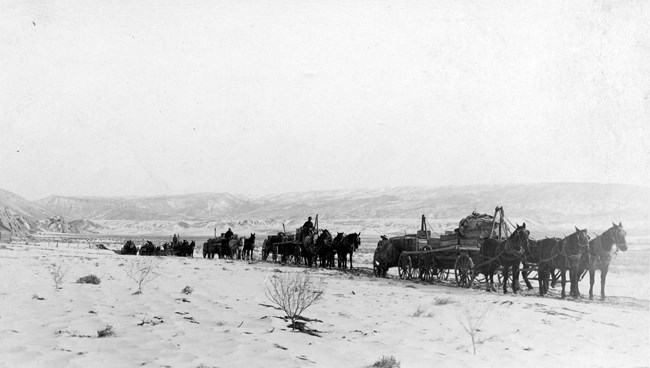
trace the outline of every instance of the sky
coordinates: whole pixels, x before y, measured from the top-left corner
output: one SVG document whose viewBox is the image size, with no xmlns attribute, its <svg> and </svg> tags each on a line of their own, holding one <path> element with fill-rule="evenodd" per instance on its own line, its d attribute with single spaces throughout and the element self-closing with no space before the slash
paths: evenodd
<svg viewBox="0 0 650 368">
<path fill-rule="evenodd" d="M 161 195 L 207 192 L 262 194 L 334 189 L 542 182 L 587 182 L 650 185 L 650 52 L 650 7 L 648 1 L 421 1 L 397 0 L 149 1 L 2 1 L 0 16 L 0 187 L 32 200 L 52 195 L 83 196 Z"/>
</svg>

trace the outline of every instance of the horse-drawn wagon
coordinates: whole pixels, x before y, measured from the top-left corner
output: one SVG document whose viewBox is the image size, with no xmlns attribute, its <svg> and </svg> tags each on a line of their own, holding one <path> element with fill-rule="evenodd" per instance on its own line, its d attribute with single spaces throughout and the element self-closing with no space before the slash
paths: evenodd
<svg viewBox="0 0 650 368">
<path fill-rule="evenodd" d="M 506 222 L 502 207 L 496 207 L 494 216 L 483 214 L 474 213 L 460 221 L 458 228 L 453 231 L 449 231 L 437 238 L 431 238 L 431 231 L 427 229 L 427 221 L 423 214 L 420 230 L 415 234 L 394 237 L 389 239 L 383 236 L 375 252 L 373 266 L 376 276 L 385 276 L 387 269 L 391 267 L 397 267 L 399 277 L 405 279 L 417 278 L 427 281 L 435 279 L 448 279 L 450 272 L 454 271 L 455 282 L 460 286 L 470 287 L 477 274 L 486 266 L 498 261 L 499 257 L 506 253 L 493 254 L 482 247 L 487 242 L 501 244 L 503 239 L 509 236 L 511 232 Z"/>
<path fill-rule="evenodd" d="M 352 263 L 353 253 L 358 250 L 361 243 L 360 233 L 352 233 L 348 234 L 340 232 L 334 237 L 327 229 L 318 229 L 318 215 L 316 215 L 315 223 L 313 228 L 297 228 L 294 234 L 288 234 L 284 231 L 274 235 L 270 235 L 265 239 L 262 249 L 262 258 L 265 262 L 271 255 L 271 260 L 282 263 L 303 264 L 308 267 L 313 267 L 334 268 L 335 255 L 338 260 L 338 268 L 344 269 L 348 268 L 352 269 Z"/>
<path fill-rule="evenodd" d="M 318 232 L 318 215 L 316 215 L 315 224 L 315 228 L 307 229 L 300 227 L 295 230 L 295 234 L 287 234 L 286 230 L 280 232 L 276 235 L 269 235 L 264 241 L 262 249 L 262 258 L 265 262 L 270 255 L 273 261 L 277 261 L 281 263 L 289 263 L 300 264 L 305 257 L 310 267 L 313 256 L 313 250 Z"/>
<path fill-rule="evenodd" d="M 233 259 L 241 257 L 241 252 L 243 249 L 245 237 L 241 237 L 237 234 L 233 234 L 230 238 L 226 238 L 225 233 L 221 233 L 220 236 L 216 236 L 216 229 L 215 231 L 215 237 L 207 240 L 203 245 L 203 258 L 214 258 L 215 254 L 219 258 L 228 258 Z"/>
</svg>

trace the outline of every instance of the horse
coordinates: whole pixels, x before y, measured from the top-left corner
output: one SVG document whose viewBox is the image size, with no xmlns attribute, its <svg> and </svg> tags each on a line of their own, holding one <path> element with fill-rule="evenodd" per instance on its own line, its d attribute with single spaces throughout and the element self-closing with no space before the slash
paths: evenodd
<svg viewBox="0 0 650 368">
<path fill-rule="evenodd" d="M 626 233 L 621 222 L 618 225 L 612 223 L 613 226 L 595 238 L 589 241 L 589 252 L 585 252 L 582 257 L 580 264 L 580 274 L 589 270 L 590 282 L 589 299 L 593 300 L 593 288 L 595 280 L 595 271 L 600 269 L 601 281 L 601 300 L 606 300 L 605 287 L 608 270 L 611 259 L 611 251 L 614 244 L 619 249 L 626 252 L 628 248 L 625 239 Z"/>
<path fill-rule="evenodd" d="M 182 242 L 177 242 L 177 243 L 173 248 L 173 255 L 183 257 L 193 257 L 193 254 L 195 246 L 195 242 L 193 240 L 190 244 L 187 240 L 183 240 Z"/>
<path fill-rule="evenodd" d="M 249 238 L 245 238 L 244 242 L 243 253 L 243 259 L 253 260 L 253 253 L 255 246 L 255 233 L 251 233 L 251 235 Z"/>
<path fill-rule="evenodd" d="M 337 254 L 338 264 L 338 268 L 347 269 L 347 255 L 350 254 L 350 269 L 353 269 L 352 259 L 354 251 L 358 250 L 361 241 L 360 238 L 360 233 L 354 233 L 346 235 L 343 233 L 338 233 L 334 241 L 335 247 Z"/>
<path fill-rule="evenodd" d="M 221 239 L 216 238 L 212 238 L 207 240 L 208 241 L 203 244 L 203 256 L 204 258 L 213 259 L 215 255 L 216 254 L 218 258 L 222 258 L 220 253 L 221 249 Z"/>
<path fill-rule="evenodd" d="M 316 241 L 316 253 L 317 257 L 320 262 L 320 267 L 325 268 L 333 268 L 334 263 L 333 239 L 330 232 L 325 228 L 318 237 Z"/>
<path fill-rule="evenodd" d="M 566 287 L 566 272 L 568 269 L 571 283 L 570 292 L 570 296 L 575 297 L 580 297 L 578 285 L 579 267 L 583 253 L 589 251 L 589 237 L 586 229 L 581 230 L 575 227 L 576 232 L 562 239 L 547 242 L 541 247 L 540 252 L 539 277 L 543 279 L 545 284 L 547 284 L 550 273 L 556 269 L 560 270 L 561 281 L 562 285 L 562 299 L 566 298 L 565 285 Z M 548 286 L 545 286 L 545 290 L 543 294 L 548 290 Z"/>
<path fill-rule="evenodd" d="M 134 242 L 131 240 L 127 240 L 122 248 L 120 252 L 120 254 L 127 255 L 137 255 L 138 251 L 138 249 Z"/>
<path fill-rule="evenodd" d="M 276 244 L 286 241 L 286 235 L 282 232 L 278 232 L 278 234 L 269 236 L 264 240 L 262 248 L 262 257 L 263 261 L 267 261 L 269 255 L 272 255 L 272 260 L 276 262 L 277 258 L 278 250 Z"/>
<path fill-rule="evenodd" d="M 401 253 L 405 251 L 418 251 L 418 244 L 414 238 L 401 236 L 388 239 L 386 236 L 382 235 L 373 256 L 373 269 L 377 277 L 385 277 L 389 268 L 398 266 L 398 263 Z"/>
<path fill-rule="evenodd" d="M 194 254 L 194 250 L 196 246 L 196 244 L 194 240 L 192 240 L 189 245 L 189 248 L 186 249 L 186 256 L 193 258 Z"/>
<path fill-rule="evenodd" d="M 502 271 L 504 280 L 503 287 L 503 293 L 507 294 L 507 284 L 505 281 L 508 277 L 509 271 L 512 270 L 512 289 L 513 293 L 517 293 L 519 289 L 519 284 L 518 280 L 519 274 L 519 265 L 524 254 L 524 250 L 527 245 L 529 236 L 529 232 L 526 228 L 526 224 L 524 222 L 520 227 L 517 223 L 516 228 L 506 240 L 500 242 L 496 239 L 489 238 L 484 241 L 481 247 L 480 255 L 482 260 L 478 267 L 481 273 L 485 274 L 486 280 L 486 291 L 496 291 L 494 286 L 493 277 L 500 265 L 504 267 Z"/>
<path fill-rule="evenodd" d="M 156 247 L 151 241 L 147 241 L 140 247 L 139 252 L 139 254 L 144 256 L 148 256 L 155 255 L 160 252 L 160 247 Z"/>
<path fill-rule="evenodd" d="M 542 249 L 552 249 L 560 239 L 558 238 L 547 238 L 540 240 L 529 239 L 528 245 L 524 249 L 524 258 L 522 261 L 524 266 L 524 270 L 530 269 L 532 264 L 538 265 L 538 276 L 539 292 L 540 296 L 544 296 L 548 291 L 549 286 L 547 274 L 543 274 L 544 268 L 542 263 L 551 261 L 551 258 L 547 259 L 542 259 Z M 528 288 L 529 289 L 533 289 L 528 278 L 528 273 L 524 271 L 522 274 Z"/>
<path fill-rule="evenodd" d="M 301 252 L 298 254 L 296 253 L 293 255 L 298 257 L 297 262 L 298 264 L 300 262 L 300 258 L 302 258 L 307 266 L 308 267 L 312 267 L 315 258 L 317 254 L 317 248 L 316 244 L 318 237 L 317 233 L 313 231 L 308 231 L 304 233 L 303 232 L 302 241 L 299 248 Z"/>
<path fill-rule="evenodd" d="M 385 235 L 381 235 L 381 240 L 377 244 L 373 257 L 373 269 L 375 277 L 386 277 L 387 272 L 389 268 L 397 266 L 397 261 L 399 256 L 395 247 L 391 242 Z"/>
<path fill-rule="evenodd" d="M 230 240 L 228 244 L 229 252 L 231 260 L 232 259 L 241 259 L 242 252 L 244 244 L 244 237 L 239 237 L 239 236 L 235 234 Z"/>
</svg>

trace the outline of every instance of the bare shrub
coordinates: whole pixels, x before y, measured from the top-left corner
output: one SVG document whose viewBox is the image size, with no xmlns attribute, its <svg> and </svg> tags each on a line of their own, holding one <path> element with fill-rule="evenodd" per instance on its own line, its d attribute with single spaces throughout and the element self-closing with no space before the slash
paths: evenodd
<svg viewBox="0 0 650 368">
<path fill-rule="evenodd" d="M 111 325 L 107 325 L 105 328 L 97 331 L 98 335 L 98 338 L 108 337 L 115 336 L 115 333 L 112 326 Z"/>
<path fill-rule="evenodd" d="M 158 277 L 159 275 L 156 271 L 159 265 L 158 259 L 154 258 L 150 258 L 149 260 L 143 261 L 138 261 L 130 262 L 128 266 L 126 266 L 125 271 L 128 277 L 134 281 L 135 281 L 138 287 L 137 291 L 133 294 L 141 294 L 143 290 L 143 286 Z"/>
<path fill-rule="evenodd" d="M 77 283 L 89 284 L 93 284 L 97 285 L 101 283 L 101 281 L 99 277 L 91 274 L 80 278 L 77 281 Z"/>
<path fill-rule="evenodd" d="M 476 354 L 476 334 L 480 331 L 480 327 L 484 321 L 486 316 L 491 309 L 491 305 L 487 305 L 482 308 L 466 306 L 462 308 L 458 317 L 458 321 L 466 332 L 470 335 L 473 349 L 473 353 Z"/>
<path fill-rule="evenodd" d="M 184 287 L 181 292 L 188 295 L 192 293 L 193 292 L 193 288 L 190 286 L 188 285 Z"/>
<path fill-rule="evenodd" d="M 286 315 L 292 322 L 292 329 L 296 330 L 296 321 L 304 311 L 312 305 L 318 302 L 322 297 L 324 289 L 322 278 L 315 282 L 308 273 L 294 273 L 288 274 L 273 275 L 267 279 L 265 295 L 270 302 L 283 310 Z"/>
<path fill-rule="evenodd" d="M 396 360 L 396 358 L 392 356 L 386 357 L 387 356 L 382 356 L 382 358 L 374 363 L 371 367 L 374 368 L 400 368 L 400 362 Z"/>
<path fill-rule="evenodd" d="M 66 275 L 68 271 L 68 268 L 56 263 L 52 263 L 49 267 L 49 271 L 52 279 L 54 283 L 56 290 L 61 289 Z"/>
</svg>

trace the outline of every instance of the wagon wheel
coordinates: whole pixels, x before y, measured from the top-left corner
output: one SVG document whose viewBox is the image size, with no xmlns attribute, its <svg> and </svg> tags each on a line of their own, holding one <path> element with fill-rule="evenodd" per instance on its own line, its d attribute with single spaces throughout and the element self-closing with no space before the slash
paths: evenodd
<svg viewBox="0 0 650 368">
<path fill-rule="evenodd" d="M 405 258 L 407 258 L 406 266 L 407 268 L 407 273 L 406 278 L 408 279 L 412 279 L 413 277 L 414 271 L 412 263 L 412 259 L 410 256 Z"/>
<path fill-rule="evenodd" d="M 404 254 L 401 254 L 398 260 L 398 274 L 400 278 L 405 278 L 406 276 L 407 269 L 406 266 L 406 258 Z"/>
<path fill-rule="evenodd" d="M 431 257 L 430 263 L 424 262 L 423 265 L 423 272 L 422 270 L 423 278 L 424 280 L 429 282 L 433 281 L 434 277 L 437 276 L 437 270 L 435 267 L 435 260 Z"/>
<path fill-rule="evenodd" d="M 475 276 L 474 268 L 474 264 L 472 260 L 467 253 L 463 253 L 456 259 L 455 266 L 455 278 L 458 285 L 468 288 L 471 287 L 473 280 Z"/>
</svg>

